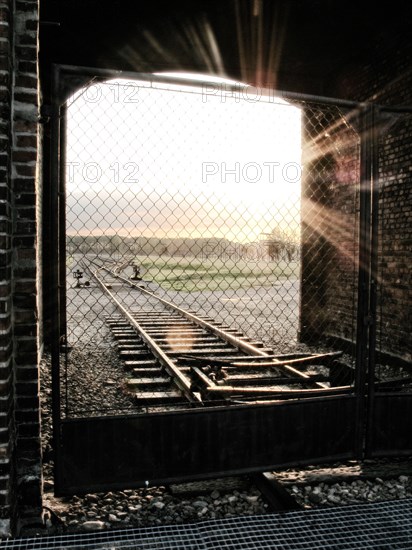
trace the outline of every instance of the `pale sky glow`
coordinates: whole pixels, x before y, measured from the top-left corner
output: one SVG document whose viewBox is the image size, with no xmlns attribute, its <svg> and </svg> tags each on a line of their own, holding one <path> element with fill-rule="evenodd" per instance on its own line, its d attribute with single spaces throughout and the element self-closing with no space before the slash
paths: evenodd
<svg viewBox="0 0 412 550">
<path fill-rule="evenodd" d="M 259 96 L 257 89 L 240 86 L 229 93 L 223 80 L 213 83 L 208 79 L 208 83 L 195 88 L 184 84 L 157 84 L 148 82 L 117 80 L 100 83 L 78 92 L 68 101 L 67 170 L 66 177 L 68 234 L 109 234 L 181 237 L 223 237 L 240 242 L 256 241 L 262 232 L 270 232 L 276 224 L 299 226 L 299 213 L 301 146 L 301 111 L 283 100 Z"/>
</svg>

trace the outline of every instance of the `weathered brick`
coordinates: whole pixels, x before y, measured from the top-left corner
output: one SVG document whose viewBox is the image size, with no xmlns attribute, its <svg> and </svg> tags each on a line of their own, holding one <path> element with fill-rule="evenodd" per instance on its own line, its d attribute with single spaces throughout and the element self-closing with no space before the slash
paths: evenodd
<svg viewBox="0 0 412 550">
<path fill-rule="evenodd" d="M 17 163 L 32 162 L 36 161 L 37 157 L 37 152 L 35 151 L 19 150 L 14 150 L 12 153 L 12 157 L 13 161 Z M 23 124 L 24 126 L 28 125 L 30 128 L 33 123 L 31 122 L 20 122 L 17 124 Z M 19 178 L 15 178 L 14 182 L 15 181 L 19 181 Z"/>
<path fill-rule="evenodd" d="M 26 21 L 26 29 L 29 30 L 38 30 L 38 26 L 39 24 L 37 19 L 30 19 Z"/>
<path fill-rule="evenodd" d="M 11 261 L 11 251 L 7 250 L 6 251 L 2 250 L 0 250 L 0 266 L 6 266 L 10 265 Z"/>
<path fill-rule="evenodd" d="M 8 41 L 0 41 L 0 55 L 8 55 L 10 51 L 10 45 Z"/>
<path fill-rule="evenodd" d="M 16 3 L 16 8 L 17 12 L 27 12 L 36 13 L 36 10 L 38 5 L 38 1 L 36 0 L 17 0 Z"/>
<path fill-rule="evenodd" d="M 32 422 L 34 423 L 29 423 L 19 424 L 17 430 L 18 437 L 19 436 L 29 438 L 36 438 L 40 436 L 40 427 L 38 422 Z"/>
<path fill-rule="evenodd" d="M 14 97 L 15 101 L 32 105 L 36 105 L 37 103 L 37 92 L 38 91 L 35 90 L 31 91 L 19 91 L 15 92 Z M 24 147 L 24 145 L 19 145 L 20 147 Z"/>
<path fill-rule="evenodd" d="M 15 256 L 17 260 L 17 262 L 30 260 L 32 261 L 36 261 L 37 256 L 36 251 L 34 248 L 26 248 L 20 247 L 22 248 L 17 248 L 15 251 Z"/>
<path fill-rule="evenodd" d="M 0 249 L 5 250 L 10 248 L 10 240 L 11 242 L 10 236 L 6 235 L 0 235 Z"/>
<path fill-rule="evenodd" d="M 34 311 L 25 311 L 17 310 L 14 315 L 15 324 L 20 325 L 35 322 L 36 320 L 36 316 Z"/>
<path fill-rule="evenodd" d="M 9 343 L 11 344 L 4 348 L 0 348 L 0 362 L 4 362 L 5 363 L 9 361 L 13 350 L 12 344 L 11 342 Z"/>
<path fill-rule="evenodd" d="M 24 60 L 20 58 L 19 57 L 18 64 L 18 70 L 22 73 L 26 73 L 34 75 L 37 73 L 37 65 L 36 61 L 27 61 L 25 58 Z"/>
<path fill-rule="evenodd" d="M 33 322 L 31 324 L 27 323 L 21 324 L 23 325 L 18 325 L 14 326 L 14 331 L 13 331 L 15 338 L 22 337 L 37 336 L 37 323 Z M 24 361 L 24 356 L 22 359 L 22 365 L 26 364 L 30 364 L 29 357 L 27 354 L 27 359 L 26 363 Z M 16 358 L 16 364 L 20 364 L 19 358 Z M 34 354 L 34 362 L 36 362 L 37 358 Z"/>
<path fill-rule="evenodd" d="M 37 227 L 35 222 L 25 221 L 20 221 L 22 222 L 17 222 L 15 226 L 15 235 L 35 235 L 36 233 L 36 229 Z M 13 241 L 14 243 L 14 238 Z"/>
<path fill-rule="evenodd" d="M 6 282 L 0 283 L 0 298 L 4 298 L 11 295 L 11 285 L 10 281 L 8 281 Z M 9 237 L 7 237 L 7 240 L 9 240 Z M 0 325 L 0 329 L 1 331 L 1 327 Z"/>
<path fill-rule="evenodd" d="M 0 202 L 0 216 L 9 217 L 10 215 L 10 205 L 8 202 L 2 201 L 4 202 Z"/>
<path fill-rule="evenodd" d="M 32 206 L 36 204 L 36 195 L 33 193 L 19 193 L 15 195 L 15 203 L 16 207 L 25 206 Z M 34 210 L 32 215 L 36 214 Z"/>
<path fill-rule="evenodd" d="M 25 396 L 17 395 L 16 400 L 16 405 L 18 409 L 30 409 L 34 410 L 37 409 L 39 400 L 37 395 L 35 393 L 31 396 Z"/>
<path fill-rule="evenodd" d="M 10 194 L 11 196 L 10 189 L 7 187 L 2 187 L 4 186 L 0 187 L 0 201 L 10 201 Z"/>
<path fill-rule="evenodd" d="M 10 234 L 11 232 L 11 221 L 7 219 L 0 219 L 0 233 L 6 233 Z M 0 279 L 0 280 L 4 278 L 3 277 Z"/>
<path fill-rule="evenodd" d="M 36 239 L 32 236 L 22 236 L 18 237 L 13 237 L 12 241 L 13 245 L 13 248 L 35 246 Z"/>
<path fill-rule="evenodd" d="M 9 331 L 9 330 L 11 326 L 11 317 L 9 313 L 8 315 L 0 317 L 0 330 L 5 331 Z"/>
<path fill-rule="evenodd" d="M 14 404 L 14 400 L 12 400 L 10 395 L 3 399 L 0 399 L 0 412 L 2 413 L 9 414 L 10 412 L 11 404 L 15 405 Z M 0 448 L 0 458 L 4 458 L 4 453 L 3 455 L 4 448 Z"/>
<path fill-rule="evenodd" d="M 39 375 L 39 371 L 37 365 L 35 366 L 22 366 L 16 369 L 16 380 L 19 382 L 38 380 Z"/>
<path fill-rule="evenodd" d="M 35 148 L 37 144 L 37 137 L 32 135 L 18 135 L 16 139 L 16 146 L 19 148 Z"/>
<path fill-rule="evenodd" d="M 26 352 L 22 354 L 18 353 L 14 354 L 14 361 L 17 366 L 24 366 L 28 364 L 36 364 L 38 359 L 37 353 L 30 353 Z M 21 325 L 23 326 L 16 325 L 16 329 L 15 332 L 18 331 L 20 336 L 26 335 L 28 331 L 27 330 L 27 325 Z"/>
<path fill-rule="evenodd" d="M 23 281 L 19 280 L 15 282 L 14 288 L 14 292 L 18 294 L 35 294 L 36 292 L 37 287 L 36 282 L 35 280 L 29 281 Z"/>
<path fill-rule="evenodd" d="M 0 475 L 1 477 L 6 476 L 9 474 L 11 469 L 9 460 L 8 462 L 1 462 L 0 465 Z M 0 420 L 0 424 L 1 426 L 1 422 Z"/>
<path fill-rule="evenodd" d="M 8 518 L 10 514 L 10 509 L 8 505 L 9 505 L 10 501 L 8 491 L 8 482 L 9 481 L 5 480 L 0 484 L 0 517 L 3 518 Z"/>
<path fill-rule="evenodd" d="M 10 377 L 9 379 L 2 381 L 0 381 L 0 396 L 1 398 L 6 397 L 10 394 L 12 383 L 12 381 Z"/>
<path fill-rule="evenodd" d="M 29 61 L 35 61 L 37 57 L 37 50 L 35 46 L 30 46 L 26 45 L 24 46 L 16 46 L 15 50 L 17 55 L 18 59 Z"/>
<path fill-rule="evenodd" d="M 37 44 L 37 37 L 36 33 L 27 33 L 25 34 L 19 34 L 18 37 L 18 44 L 22 46 L 27 45 L 32 45 L 32 46 Z"/>
<path fill-rule="evenodd" d="M 9 266 L 5 266 L 5 267 L 0 265 L 0 280 L 8 280 L 11 274 L 11 267 Z"/>
<path fill-rule="evenodd" d="M 17 424 L 30 423 L 36 422 L 37 418 L 38 420 L 39 410 L 37 409 L 28 409 L 30 410 L 24 409 L 19 409 L 15 411 L 15 419 Z"/>
<path fill-rule="evenodd" d="M 15 132 L 37 134 L 37 121 L 30 119 L 28 120 L 16 117 L 14 122 L 14 126 Z M 14 152 L 13 154 L 13 160 L 17 160 Z M 35 153 L 33 156 L 35 161 L 37 155 Z"/>
<path fill-rule="evenodd" d="M 17 339 L 14 349 L 16 354 L 21 354 L 33 352 L 34 354 L 37 350 L 37 342 L 35 338 L 31 338 L 33 339 L 20 339 L 22 340 Z"/>
</svg>

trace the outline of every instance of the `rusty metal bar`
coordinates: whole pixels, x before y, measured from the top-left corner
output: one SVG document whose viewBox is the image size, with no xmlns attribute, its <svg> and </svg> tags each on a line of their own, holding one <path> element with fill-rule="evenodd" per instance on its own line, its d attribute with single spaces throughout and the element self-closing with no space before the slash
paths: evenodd
<svg viewBox="0 0 412 550">
<path fill-rule="evenodd" d="M 366 419 L 366 430 L 367 436 L 365 442 L 365 451 L 368 456 L 371 450 L 371 440 L 370 435 L 372 431 L 375 395 L 375 386 L 374 386 L 376 366 L 377 318 L 377 295 L 378 273 L 379 219 L 379 160 L 378 141 L 379 133 L 378 126 L 379 118 L 379 113 L 375 107 L 371 107 L 370 151 L 371 157 L 371 205 L 370 270 L 369 305 L 368 317 L 369 319 L 367 379 L 368 387 L 367 412 Z"/>
<path fill-rule="evenodd" d="M 330 388 L 302 389 L 287 389 L 283 390 L 272 389 L 268 387 L 259 388 L 253 387 L 239 387 L 223 385 L 225 386 L 219 386 L 214 384 L 205 388 L 205 390 L 208 394 L 225 395 L 225 394 L 230 395 L 236 394 L 238 397 L 242 395 L 250 395 L 255 397 L 259 395 L 263 395 L 267 398 L 269 396 L 284 399 L 291 399 L 307 397 L 319 397 L 332 396 L 338 394 L 346 394 L 350 388 L 349 386 L 345 386 Z"/>
<path fill-rule="evenodd" d="M 366 417 L 366 387 L 368 363 L 368 336 L 370 319 L 369 312 L 371 239 L 371 193 L 372 171 L 372 143 L 371 132 L 373 125 L 373 114 L 370 106 L 362 111 L 360 115 L 361 138 L 360 157 L 360 190 L 359 241 L 357 315 L 356 338 L 355 391 L 357 400 L 356 421 L 357 455 L 359 459 L 363 458 L 364 452 L 364 433 Z"/>
<path fill-rule="evenodd" d="M 309 357 L 281 361 L 276 359 L 271 360 L 273 361 L 245 362 L 240 362 L 234 361 L 229 365 L 232 367 L 242 367 L 246 368 L 255 367 L 264 367 L 279 366 L 279 367 L 287 365 L 289 366 L 293 365 L 300 366 L 308 366 L 319 363 L 320 361 L 324 361 L 328 362 L 333 359 L 340 358 L 343 354 L 343 352 L 332 352 L 330 353 L 320 354 Z"/>
<path fill-rule="evenodd" d="M 50 273 L 50 290 L 52 298 L 50 316 L 51 330 L 51 366 L 52 388 L 52 415 L 53 437 L 53 447 L 55 467 L 54 472 L 54 484 L 57 492 L 61 484 L 61 399 L 60 356 L 61 333 L 60 328 L 60 304 L 59 277 L 60 273 L 59 262 L 59 247 L 60 229 L 59 216 L 61 212 L 59 205 L 59 181 L 61 173 L 60 164 L 60 140 L 61 136 L 60 127 L 60 105 L 59 100 L 60 72 L 58 67 L 54 65 L 52 76 L 52 99 L 51 135 L 50 200 L 50 241 Z"/>
<path fill-rule="evenodd" d="M 239 387 L 226 385 L 218 385 L 212 380 L 200 369 L 196 367 L 192 367 L 191 371 L 195 375 L 197 380 L 202 385 L 202 393 L 209 395 L 231 395 L 236 394 L 239 396 L 246 394 L 256 396 L 260 395 L 265 396 L 289 398 L 310 397 L 322 395 L 323 396 L 333 395 L 336 393 L 346 393 L 349 387 L 345 386 L 334 388 L 298 389 L 289 389 L 281 390 L 268 387 L 257 387 L 243 386 Z M 294 383 L 299 383 L 295 379 Z"/>
</svg>

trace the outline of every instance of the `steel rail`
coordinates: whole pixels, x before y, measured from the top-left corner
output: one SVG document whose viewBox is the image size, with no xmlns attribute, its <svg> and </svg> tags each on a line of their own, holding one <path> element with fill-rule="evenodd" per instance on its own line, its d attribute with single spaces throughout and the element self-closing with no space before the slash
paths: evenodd
<svg viewBox="0 0 412 550">
<path fill-rule="evenodd" d="M 270 357 L 270 355 L 262 351 L 258 348 L 240 339 L 217 327 L 209 322 L 204 320 L 172 303 L 143 288 L 137 284 L 133 283 L 127 278 L 117 274 L 111 270 L 104 266 L 100 267 L 114 277 L 121 280 L 133 288 L 137 289 L 142 293 L 155 299 L 170 309 L 177 312 L 198 326 L 206 329 L 228 343 L 250 355 L 254 355 L 264 357 Z"/>
<path fill-rule="evenodd" d="M 302 379 L 309 380 L 310 376 L 305 374 L 289 365 L 275 359 L 269 354 L 256 347 L 200 318 L 195 315 L 184 310 L 175 304 L 166 300 L 143 288 L 138 284 L 132 282 L 125 277 L 119 275 L 103 265 L 99 267 L 115 278 L 120 280 L 144 294 L 159 301 L 168 308 L 179 313 L 184 317 L 199 326 L 206 329 L 233 346 L 249 355 L 263 358 L 267 358 L 273 361 L 272 365 L 280 367 Z M 314 385 L 323 389 L 329 389 L 327 384 L 320 382 L 314 382 Z"/>
<path fill-rule="evenodd" d="M 192 402 L 203 403 L 201 397 L 195 392 L 191 391 L 191 382 L 180 370 L 161 348 L 157 344 L 151 337 L 139 324 L 107 287 L 97 274 L 89 270 L 101 288 L 111 299 L 133 327 L 136 329 L 141 337 L 151 349 L 152 352 L 165 368 L 172 377 L 177 386 L 181 389 L 187 398 Z"/>
</svg>

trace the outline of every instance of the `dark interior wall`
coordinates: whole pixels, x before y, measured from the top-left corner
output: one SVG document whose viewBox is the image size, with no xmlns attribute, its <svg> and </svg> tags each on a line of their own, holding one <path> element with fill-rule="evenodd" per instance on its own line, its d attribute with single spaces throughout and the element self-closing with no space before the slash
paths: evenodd
<svg viewBox="0 0 412 550">
<path fill-rule="evenodd" d="M 412 281 L 411 271 L 412 215 L 412 116 L 408 114 L 396 114 L 380 113 L 376 122 L 379 133 L 378 145 L 379 153 L 379 210 L 377 296 L 377 350 L 383 353 L 385 361 L 399 360 L 412 361 L 411 315 Z M 303 207 L 302 305 L 301 312 L 301 336 L 304 341 L 311 342 L 326 336 L 352 341 L 355 333 L 349 329 L 353 323 L 353 306 L 357 290 L 350 282 L 354 263 L 346 256 L 347 245 L 343 251 L 333 243 L 334 233 L 342 229 L 342 218 L 346 218 L 345 233 L 351 222 L 349 214 L 353 211 L 353 223 L 358 225 L 358 218 L 348 202 L 348 189 L 347 184 L 339 185 L 339 178 L 332 177 L 328 185 L 322 180 L 320 164 L 327 163 L 327 158 L 320 155 L 318 168 L 314 171 L 309 166 L 304 169 L 303 195 L 321 195 L 321 220 L 317 232 L 308 226 L 311 222 L 311 211 Z M 394 35 L 386 40 L 375 44 L 374 53 L 367 63 L 353 65 L 351 74 L 338 75 L 330 88 L 330 95 L 350 94 L 352 100 L 369 101 L 383 105 L 412 105 L 411 40 L 409 34 Z M 332 232 L 322 230 L 331 208 L 336 226 Z M 337 139 L 333 162 L 342 162 L 342 149 Z M 356 162 L 356 150 L 351 154 L 343 153 L 344 157 Z M 341 244 L 351 243 L 340 234 Z M 358 185 L 359 173 L 352 183 Z M 344 176 L 347 169 L 338 173 Z M 310 142 L 315 136 L 308 136 Z M 357 255 L 355 239 L 355 260 Z M 330 267 L 324 271 L 328 262 Z"/>
<path fill-rule="evenodd" d="M 12 460 L 14 445 L 12 435 L 14 428 L 13 386 L 13 357 L 12 298 L 12 264 L 11 260 L 12 238 L 11 222 L 12 196 L 11 166 L 12 160 L 12 133 L 11 112 L 12 90 L 12 72 L 11 55 L 13 31 L 10 23 L 12 14 L 9 3 L 2 2 L 0 14 L 2 26 L 2 50 L 0 56 L 1 69 L 0 100 L 1 148 L 0 159 L 1 163 L 0 168 L 1 177 L 0 190 L 1 195 L 0 204 L 0 256 L 1 260 L 0 275 L 1 280 L 0 287 L 0 371 L 1 375 L 0 384 L 1 391 L 0 410 L 0 462 L 1 474 L 0 497 L 0 536 L 10 532 L 10 517 L 15 504 L 10 496 L 13 474 L 13 467 Z"/>
<path fill-rule="evenodd" d="M 401 4 L 381 13 L 375 4 L 363 3 L 364 13 L 358 13 L 358 6 L 326 1 L 239 1 L 237 11 L 235 2 L 178 0 L 166 5 L 159 2 L 76 0 L 42 0 L 40 17 L 40 46 L 38 42 L 38 4 L 36 0 L 1 0 L 2 36 L 0 55 L 1 69 L 1 169 L 2 177 L 0 207 L 1 240 L 0 325 L 2 332 L 0 355 L 1 381 L 0 439 L 1 464 L 0 534 L 8 534 L 17 509 L 21 520 L 30 521 L 41 516 L 41 460 L 39 430 L 39 311 L 37 293 L 40 284 L 38 234 L 40 219 L 45 223 L 41 239 L 44 250 L 42 288 L 49 289 L 48 216 L 47 199 L 51 184 L 48 157 L 48 134 L 45 126 L 41 186 L 35 172 L 40 168 L 39 143 L 37 77 L 40 69 L 43 108 L 50 104 L 51 62 L 139 71 L 187 70 L 228 75 L 248 82 L 308 93 L 328 94 L 351 99 L 377 98 L 381 101 L 402 103 L 410 101 L 410 58 L 406 57 L 406 44 L 398 38 L 409 35 L 410 27 L 406 6 Z M 386 269 L 382 297 L 390 307 L 383 323 L 388 325 L 384 345 L 407 357 L 410 347 L 408 328 L 411 280 L 405 258 L 410 251 L 411 231 L 410 202 L 410 125 L 393 127 L 382 139 L 384 155 L 382 174 L 386 179 L 381 202 L 385 212 L 381 227 L 383 252 L 381 268 Z M 329 317 L 337 324 L 337 311 Z M 47 320 L 47 291 L 44 314 Z M 327 188 L 328 200 L 335 202 Z M 334 252 L 328 248 L 326 258 Z"/>
<path fill-rule="evenodd" d="M 84 66 L 140 71 L 179 70 L 218 74 L 222 73 L 249 83 L 270 85 L 280 89 L 353 98 L 357 72 L 374 60 L 380 66 L 379 50 L 396 36 L 407 35 L 410 28 L 410 16 L 404 3 L 394 2 L 389 9 L 368 1 L 342 4 L 328 0 L 241 0 L 224 2 L 216 0 L 176 0 L 167 4 L 158 0 L 151 2 L 136 2 L 132 0 L 113 0 L 107 3 L 96 0 L 44 0 L 41 4 L 41 29 L 40 58 L 43 70 L 43 87 L 47 88 L 49 64 L 53 62 Z"/>
<path fill-rule="evenodd" d="M 412 319 L 412 273 L 411 269 L 412 253 L 412 114 L 388 114 L 382 113 L 380 117 L 379 158 L 379 261 L 377 282 L 378 292 L 378 343 L 378 349 L 397 357 L 412 362 L 412 337 L 411 333 Z M 351 80 L 354 97 L 362 100 L 370 99 L 384 105 L 412 105 L 412 40 L 410 34 L 392 35 L 391 40 L 377 46 L 376 55 L 369 64 L 358 70 Z"/>
<path fill-rule="evenodd" d="M 342 340 L 353 341 L 356 333 L 357 273 L 359 249 L 359 136 L 356 130 L 356 121 L 347 110 L 334 106 L 315 105 L 305 108 L 301 214 L 301 285 L 300 340 L 308 344 L 316 344 L 326 336 L 336 340 L 336 345 L 341 346 Z"/>
<path fill-rule="evenodd" d="M 8 535 L 19 516 L 21 524 L 41 515 L 41 480 L 38 322 L 38 223 L 38 92 L 37 63 L 38 7 L 37 1 L 0 1 L 1 38 L 0 60 L 2 72 L 1 105 L 0 116 L 2 172 L 0 224 L 1 244 L 1 287 L 0 326 L 2 334 L 0 348 L 0 419 L 0 469 L 1 473 L 0 510 L 0 535 Z"/>
<path fill-rule="evenodd" d="M 380 8 L 372 2 L 342 4 L 325 0 L 295 0 L 291 1 L 241 0 L 231 2 L 178 0 L 168 4 L 157 1 L 149 3 L 121 0 L 102 2 L 95 0 L 44 0 L 41 4 L 40 49 L 40 64 L 41 84 L 45 103 L 50 104 L 50 76 L 52 63 L 127 70 L 142 72 L 165 71 L 190 71 L 226 75 L 256 85 L 262 85 L 286 90 L 351 99 L 374 97 L 406 68 L 403 52 L 407 45 L 392 46 L 403 36 L 409 36 L 410 20 L 407 7 L 399 2 L 391 6 L 391 10 Z M 43 263 L 44 287 L 48 289 L 48 237 L 49 212 L 45 208 L 43 216 L 45 252 Z M 352 295 L 347 301 L 341 296 L 337 312 L 346 319 L 344 326 L 348 326 L 353 307 Z M 323 306 L 320 311 L 327 322 L 340 327 L 340 319 L 332 314 L 332 302 L 328 299 L 328 310 Z M 313 297 L 302 303 L 302 335 L 309 325 L 304 318 L 314 304 Z M 47 326 L 49 306 L 47 293 L 44 297 L 45 335 L 49 333 Z M 44 177 L 44 192 L 47 197 L 50 178 L 46 161 Z M 342 289 L 342 279 L 338 276 L 330 280 L 330 288 Z M 306 278 L 303 292 L 312 296 L 310 279 Z M 352 332 L 346 328 L 339 331 L 347 335 Z M 45 135 L 45 157 L 49 148 Z M 312 283 L 319 286 L 320 278 Z M 391 64 L 392 57 L 398 61 Z"/>
<path fill-rule="evenodd" d="M 393 354 L 412 363 L 412 338 L 411 334 L 412 320 L 412 252 L 412 146 L 412 118 L 404 116 L 399 119 L 390 130 L 386 131 L 381 139 L 380 166 L 380 176 L 381 180 L 379 206 L 380 214 L 379 230 L 380 250 L 378 281 L 378 345 L 383 350 L 388 350 Z M 409 78 L 409 90 L 412 86 L 412 79 Z"/>
</svg>

